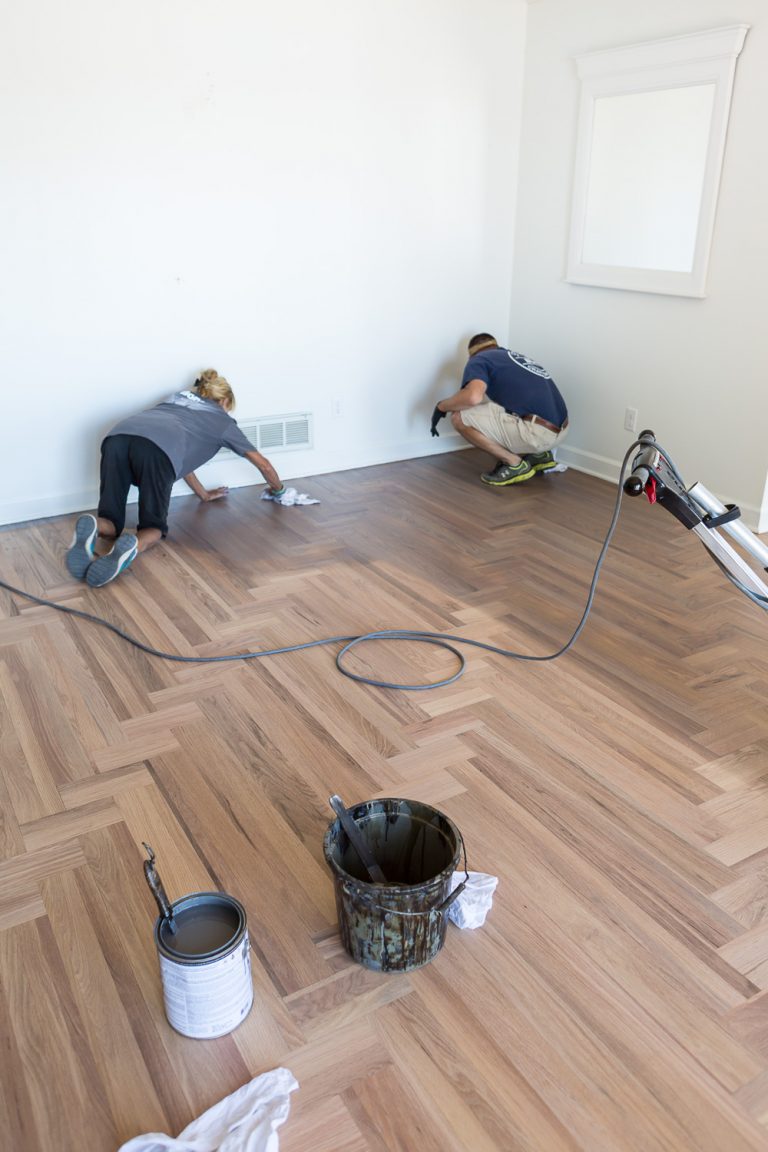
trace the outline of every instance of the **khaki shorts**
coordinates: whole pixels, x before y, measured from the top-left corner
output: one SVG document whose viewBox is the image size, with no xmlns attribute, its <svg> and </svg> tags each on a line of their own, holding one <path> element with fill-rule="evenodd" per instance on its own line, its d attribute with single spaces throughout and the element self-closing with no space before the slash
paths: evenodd
<svg viewBox="0 0 768 1152">
<path fill-rule="evenodd" d="M 503 407 L 489 400 L 460 412 L 461 420 L 465 425 L 476 429 L 512 453 L 521 455 L 539 453 L 550 450 L 566 436 L 566 430 L 556 433 L 534 421 L 524 421 L 519 415 L 507 413 Z"/>
</svg>

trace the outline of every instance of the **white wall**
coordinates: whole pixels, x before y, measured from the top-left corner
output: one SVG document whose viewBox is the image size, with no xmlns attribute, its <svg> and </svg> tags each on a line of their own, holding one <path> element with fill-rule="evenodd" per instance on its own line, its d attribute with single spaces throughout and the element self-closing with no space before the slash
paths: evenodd
<svg viewBox="0 0 768 1152">
<path fill-rule="evenodd" d="M 558 455 L 578 467 L 613 480 L 632 437 L 622 429 L 625 407 L 639 409 L 638 431 L 649 426 L 679 466 L 688 484 L 698 480 L 725 501 L 738 502 L 750 527 L 768 530 L 766 421 L 768 417 L 768 334 L 765 303 L 768 262 L 768 159 L 765 118 L 768 107 L 768 9 L 762 0 L 644 0 L 533 0 L 529 12 L 510 344 L 545 363 L 561 386 L 570 407 L 572 428 Z M 567 250 L 578 100 L 574 55 L 736 23 L 751 24 L 737 68 L 722 181 L 705 300 L 570 285 L 564 282 Z"/>
<path fill-rule="evenodd" d="M 29 0 L 4 6 L 0 21 L 0 252 L 0 352 L 3 368 L 0 524 L 93 506 L 97 496 L 99 439 L 119 417 L 154 403 L 211 365 L 227 376 L 236 391 L 240 419 L 305 410 L 315 415 L 315 450 L 273 456 L 285 478 L 430 453 L 458 446 L 456 437 L 429 438 L 428 421 L 435 400 L 453 389 L 463 363 L 458 341 L 480 327 L 504 331 L 508 318 L 526 8 L 524 0 L 400 0 L 375 5 L 353 0 L 113 0 Z M 202 469 L 203 482 L 249 483 L 260 479 L 248 464 L 234 460 Z"/>
</svg>

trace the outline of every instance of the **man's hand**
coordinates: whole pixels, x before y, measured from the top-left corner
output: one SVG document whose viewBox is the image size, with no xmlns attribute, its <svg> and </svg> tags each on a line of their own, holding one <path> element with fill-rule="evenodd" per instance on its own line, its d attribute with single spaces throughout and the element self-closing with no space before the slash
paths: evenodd
<svg viewBox="0 0 768 1152">
<path fill-rule="evenodd" d="M 227 496 L 229 491 L 227 486 L 223 486 L 210 490 L 205 490 L 201 498 L 205 502 L 219 499 Z"/>
<path fill-rule="evenodd" d="M 437 425 L 439 422 L 446 414 L 436 405 L 433 411 L 430 430 L 433 437 L 439 437 L 439 433 L 437 429 Z"/>
</svg>

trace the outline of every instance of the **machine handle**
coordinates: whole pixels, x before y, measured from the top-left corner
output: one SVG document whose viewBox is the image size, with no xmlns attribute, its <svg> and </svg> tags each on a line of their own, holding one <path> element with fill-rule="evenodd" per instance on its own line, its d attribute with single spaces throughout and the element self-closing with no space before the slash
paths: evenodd
<svg viewBox="0 0 768 1152">
<path fill-rule="evenodd" d="M 653 473 L 653 469 L 658 465 L 659 455 L 653 432 L 649 431 L 643 431 L 639 439 L 643 446 L 635 459 L 633 468 L 623 485 L 624 492 L 630 496 L 639 496 L 644 490 Z"/>
<path fill-rule="evenodd" d="M 647 468 L 641 466 L 634 469 L 624 482 L 623 488 L 625 493 L 630 496 L 638 496 L 643 492 L 647 483 L 650 478 L 650 473 Z"/>
</svg>

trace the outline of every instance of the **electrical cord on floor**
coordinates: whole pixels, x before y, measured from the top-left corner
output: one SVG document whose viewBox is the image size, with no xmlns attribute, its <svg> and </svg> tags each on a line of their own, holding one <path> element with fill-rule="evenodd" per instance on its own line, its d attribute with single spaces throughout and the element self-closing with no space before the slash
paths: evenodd
<svg viewBox="0 0 768 1152">
<path fill-rule="evenodd" d="M 336 667 L 346 677 L 369 686 L 408 691 L 424 691 L 446 686 L 458 680 L 465 670 L 466 659 L 452 644 L 467 645 L 516 660 L 538 662 L 554 660 L 568 652 L 581 634 L 590 613 L 601 569 L 618 521 L 623 491 L 623 481 L 630 455 L 642 442 L 636 439 L 628 448 L 621 466 L 616 499 L 610 523 L 594 569 L 585 607 L 576 629 L 566 643 L 552 654 L 534 655 L 519 653 L 486 643 L 450 634 L 401 629 L 381 630 L 356 636 L 336 636 L 274 649 L 217 656 L 187 656 L 164 652 L 142 642 L 107 620 L 96 615 L 47 600 L 17 588 L 0 579 L 0 587 L 32 602 L 102 626 L 146 654 L 174 662 L 197 664 L 259 659 L 336 643 L 344 645 L 336 655 Z M 459 669 L 450 677 L 427 684 L 406 684 L 377 680 L 351 672 L 343 664 L 344 656 L 357 646 L 372 640 L 401 640 L 432 644 L 450 651 L 459 661 Z"/>
</svg>

